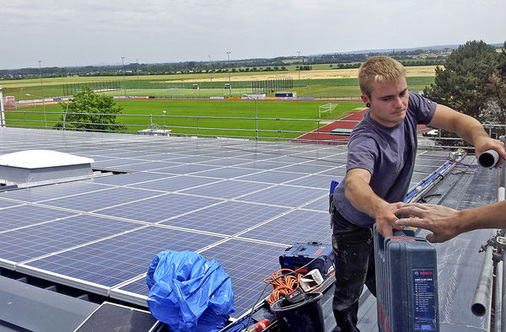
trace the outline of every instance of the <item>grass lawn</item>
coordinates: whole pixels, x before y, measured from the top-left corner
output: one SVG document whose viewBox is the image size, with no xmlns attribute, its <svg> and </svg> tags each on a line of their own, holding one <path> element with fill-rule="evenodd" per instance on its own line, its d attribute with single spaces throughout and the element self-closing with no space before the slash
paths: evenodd
<svg viewBox="0 0 506 332">
<path fill-rule="evenodd" d="M 275 137 L 290 138 L 298 136 L 303 132 L 307 132 L 318 128 L 319 106 L 327 104 L 327 101 L 293 101 L 243 100 L 171 100 L 145 99 L 143 100 L 116 100 L 117 105 L 123 108 L 123 114 L 117 117 L 117 124 L 124 124 L 130 133 L 135 133 L 139 130 L 149 128 L 163 128 L 170 129 L 175 134 L 250 137 L 255 137 L 257 128 L 259 137 Z M 46 105 L 45 108 L 41 106 L 10 111 L 6 111 L 7 126 L 45 128 L 44 118 L 49 128 L 60 122 L 64 109 L 59 105 Z M 339 102 L 331 102 L 337 105 L 331 113 L 323 113 L 321 121 L 341 118 L 344 113 L 364 105 L 360 102 Z"/>
</svg>

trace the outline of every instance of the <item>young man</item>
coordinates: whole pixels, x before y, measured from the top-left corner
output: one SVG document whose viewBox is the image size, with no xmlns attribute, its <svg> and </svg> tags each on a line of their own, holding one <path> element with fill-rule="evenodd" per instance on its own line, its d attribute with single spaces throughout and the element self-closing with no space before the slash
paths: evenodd
<svg viewBox="0 0 506 332">
<path fill-rule="evenodd" d="M 503 143 L 490 138 L 477 120 L 408 91 L 405 69 L 400 63 L 389 57 L 378 56 L 371 58 L 359 68 L 359 82 L 362 93 L 361 99 L 369 109 L 362 120 L 354 129 L 350 137 L 348 148 L 347 173 L 344 179 L 334 192 L 333 231 L 332 241 L 334 250 L 336 270 L 336 285 L 333 303 L 334 314 L 337 322 L 337 331 L 359 331 L 357 327 L 358 300 L 365 283 L 372 294 L 376 295 L 372 224 L 375 224 L 382 237 L 393 236 L 392 229 L 397 218 L 395 213 L 401 206 L 408 189 L 414 166 L 417 147 L 417 124 L 426 124 L 454 132 L 475 146 L 477 155 L 488 149 L 498 150 L 502 157 L 506 157 Z"/>
</svg>

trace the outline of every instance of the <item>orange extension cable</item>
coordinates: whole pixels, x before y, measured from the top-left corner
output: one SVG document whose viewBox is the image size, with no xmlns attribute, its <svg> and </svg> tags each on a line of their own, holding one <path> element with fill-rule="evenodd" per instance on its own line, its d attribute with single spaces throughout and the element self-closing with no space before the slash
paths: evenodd
<svg viewBox="0 0 506 332">
<path fill-rule="evenodd" d="M 278 300 L 279 300 L 280 296 L 289 294 L 299 287 L 299 281 L 302 275 L 290 269 L 281 269 L 276 272 L 272 274 L 272 276 L 264 279 L 264 282 L 273 285 L 273 291 L 267 299 L 268 304 L 272 304 Z M 288 274 L 283 274 L 282 271 L 288 271 Z"/>
</svg>

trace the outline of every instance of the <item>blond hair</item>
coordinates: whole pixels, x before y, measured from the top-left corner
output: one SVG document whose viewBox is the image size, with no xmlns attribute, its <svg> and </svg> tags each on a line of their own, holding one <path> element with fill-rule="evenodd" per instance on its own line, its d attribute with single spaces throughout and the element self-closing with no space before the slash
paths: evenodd
<svg viewBox="0 0 506 332">
<path fill-rule="evenodd" d="M 394 59 L 386 56 L 375 56 L 370 58 L 360 66 L 358 76 L 360 88 L 363 94 L 371 98 L 373 83 L 378 82 L 395 82 L 400 78 L 406 76 L 406 71 L 403 65 Z"/>
</svg>

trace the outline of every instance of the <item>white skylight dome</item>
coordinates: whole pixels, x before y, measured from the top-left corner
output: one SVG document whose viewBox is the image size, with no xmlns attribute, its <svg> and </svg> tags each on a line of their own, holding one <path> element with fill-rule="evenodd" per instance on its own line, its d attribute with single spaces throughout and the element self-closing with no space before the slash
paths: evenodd
<svg viewBox="0 0 506 332">
<path fill-rule="evenodd" d="M 27 150 L 7 154 L 0 156 L 0 178 L 3 182 L 3 184 L 24 186 L 55 183 L 90 178 L 94 175 L 91 166 L 94 161 L 93 159 L 56 151 L 46 150 Z"/>
</svg>

